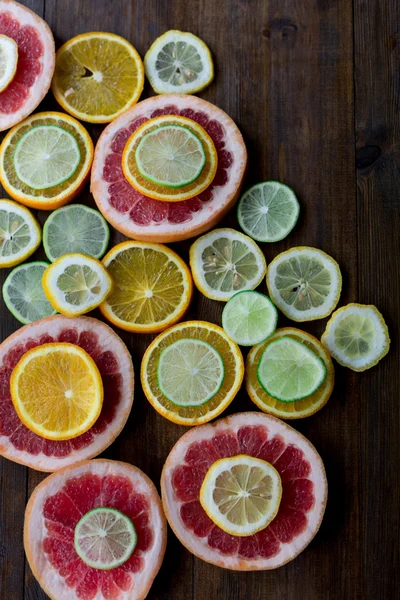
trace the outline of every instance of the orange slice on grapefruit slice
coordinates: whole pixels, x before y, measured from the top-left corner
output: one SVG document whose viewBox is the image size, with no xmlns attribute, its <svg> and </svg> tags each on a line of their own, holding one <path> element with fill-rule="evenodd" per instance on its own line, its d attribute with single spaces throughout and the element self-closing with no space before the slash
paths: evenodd
<svg viewBox="0 0 400 600">
<path fill-rule="evenodd" d="M 190 199 L 200 194 L 209 187 L 213 180 L 217 171 L 218 159 L 217 153 L 212 139 L 204 129 L 199 124 L 192 120 L 178 115 L 165 115 L 147 121 L 133 132 L 126 145 L 122 155 L 122 166 L 124 174 L 127 180 L 136 190 L 152 199 L 169 202 L 176 202 Z M 173 188 L 158 184 L 146 178 L 138 167 L 137 152 L 145 137 L 158 131 L 160 127 L 174 126 L 184 128 L 200 141 L 205 155 L 205 161 L 200 173 L 192 182 L 182 186 Z"/>
</svg>

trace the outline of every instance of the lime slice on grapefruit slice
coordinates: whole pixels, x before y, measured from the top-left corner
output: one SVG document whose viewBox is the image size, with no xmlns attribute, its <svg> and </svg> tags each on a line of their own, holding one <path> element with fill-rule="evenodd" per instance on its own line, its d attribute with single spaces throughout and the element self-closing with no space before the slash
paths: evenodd
<svg viewBox="0 0 400 600">
<path fill-rule="evenodd" d="M 135 157 L 139 171 L 146 179 L 158 185 L 174 188 L 185 186 L 195 181 L 200 174 L 206 161 L 206 155 L 201 140 L 186 127 L 175 125 L 164 125 L 144 135 L 136 149 Z"/>
<path fill-rule="evenodd" d="M 16 319 L 24 325 L 55 314 L 56 312 L 45 295 L 42 285 L 42 277 L 49 264 L 41 261 L 37 261 L 18 266 L 9 274 L 4 283 L 3 288 L 3 295 L 4 301 L 7 307 Z"/>
<path fill-rule="evenodd" d="M 288 318 L 299 322 L 320 319 L 329 315 L 335 307 L 339 299 L 342 286 L 342 278 L 339 266 L 335 260 L 320 249 L 305 247 L 295 247 L 276 256 L 269 266 L 267 274 L 267 284 L 270 296 L 275 304 Z"/>
<path fill-rule="evenodd" d="M 144 63 L 147 76 L 153 89 L 159 94 L 173 93 L 190 94 L 196 93 L 204 88 L 212 81 L 214 74 L 213 62 L 209 48 L 201 39 L 190 33 L 171 29 L 155 40 L 145 56 Z"/>
<path fill-rule="evenodd" d="M 211 465 L 204 479 L 200 489 L 200 502 L 203 508 L 212 521 L 226 533 L 236 536 L 250 536 L 265 528 L 275 517 L 279 509 L 282 493 L 281 477 L 275 468 L 268 462 L 246 455 L 238 455 L 233 457 L 219 459 Z"/>
<path fill-rule="evenodd" d="M 13 79 L 16 73 L 18 58 L 18 46 L 13 39 L 3 34 L 0 34 L 0 92 L 2 92 L 6 89 Z"/>
<path fill-rule="evenodd" d="M 102 570 L 109 570 L 122 565 L 130 558 L 137 544 L 137 534 L 133 523 L 130 518 L 114 508 L 98 507 L 87 512 L 76 525 L 74 535 L 74 544 L 76 552 L 84 562 L 90 567 Z"/>
<path fill-rule="evenodd" d="M 252 346 L 262 342 L 275 331 L 278 318 L 278 313 L 276 308 L 268 297 L 255 291 L 243 291 L 237 293 L 228 301 L 223 310 L 222 315 L 222 324 L 224 329 L 230 338 L 238 344 L 244 346 Z"/>
<path fill-rule="evenodd" d="M 293 191 L 287 186 L 275 181 L 268 181 L 255 185 L 244 193 L 240 200 L 237 213 L 239 224 L 245 233 L 254 239 L 261 242 L 276 242 L 285 238 L 296 224 L 300 210 L 298 201 Z"/>
<path fill-rule="evenodd" d="M 73 204 L 68 206 L 60 208 L 51 213 L 44 224 L 43 231 L 43 244 L 47 258 L 52 262 L 64 254 L 79 253 L 99 259 L 105 254 L 109 240 L 109 229 L 106 221 L 103 216 L 99 212 L 84 205 L 78 204 Z"/>
<path fill-rule="evenodd" d="M 312 395 L 322 384 L 326 376 L 326 369 L 324 363 L 315 353 L 302 343 L 288 337 L 283 337 L 267 345 L 261 357 L 257 373 L 259 381 L 267 393 L 274 398 L 284 402 L 293 402 Z"/>
<path fill-rule="evenodd" d="M 200 340 L 183 338 L 166 347 L 161 353 L 157 371 L 160 390 L 170 401 L 179 406 L 200 406 L 215 396 L 220 389 L 224 379 L 224 364 L 220 355 L 212 345 Z"/>
<path fill-rule="evenodd" d="M 332 356 L 342 365 L 350 368 L 355 371 L 363 371 L 374 366 L 388 353 L 390 346 L 390 340 L 387 326 L 382 315 L 375 306 L 352 303 L 335 311 L 328 322 L 324 333 L 321 339 L 322 344 L 326 347 Z"/>
<path fill-rule="evenodd" d="M 250 237 L 229 228 L 216 229 L 196 240 L 190 249 L 190 264 L 195 284 L 202 294 L 211 299 L 228 301 L 237 291 L 253 289 L 259 285 L 265 274 L 266 268 L 265 258 L 261 250 Z"/>
<path fill-rule="evenodd" d="M 333 363 L 329 354 L 325 347 L 314 336 L 295 328 L 288 327 L 277 329 L 266 341 L 257 345 L 250 349 L 246 362 L 246 389 L 251 399 L 259 409 L 282 419 L 298 419 L 308 417 L 322 408 L 330 398 L 334 385 L 335 376 Z M 292 402 L 283 402 L 272 397 L 264 389 L 257 378 L 257 370 L 262 355 L 267 345 L 283 337 L 291 337 L 307 346 L 323 361 L 326 368 L 326 377 L 320 387 L 312 394 L 303 399 Z"/>
<path fill-rule="evenodd" d="M 79 164 L 81 155 L 78 144 L 74 136 L 63 128 L 53 125 L 39 125 L 27 131 L 18 142 L 14 155 L 14 164 L 16 173 L 19 179 L 28 186 L 37 190 L 50 188 L 61 184 L 71 178 Z"/>
</svg>

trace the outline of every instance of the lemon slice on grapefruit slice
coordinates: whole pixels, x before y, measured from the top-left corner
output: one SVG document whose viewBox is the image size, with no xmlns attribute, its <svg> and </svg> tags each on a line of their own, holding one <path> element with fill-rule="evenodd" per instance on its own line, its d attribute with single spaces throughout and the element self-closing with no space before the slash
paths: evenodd
<svg viewBox="0 0 400 600">
<path fill-rule="evenodd" d="M 94 361 L 81 347 L 68 343 L 48 343 L 34 348 L 25 353 L 12 372 L 10 385 L 12 402 L 19 417 L 24 425 L 39 436 L 53 440 L 66 440 L 74 438 L 86 432 L 95 422 L 100 414 L 103 401 L 103 385 L 99 371 Z"/>
<path fill-rule="evenodd" d="M 14 78 L 16 72 L 18 60 L 18 46 L 14 40 L 4 34 L 0 34 L 0 92 L 5 90 Z"/>
<path fill-rule="evenodd" d="M 209 48 L 201 39 L 191 33 L 174 30 L 170 30 L 155 40 L 146 54 L 144 61 L 147 76 L 155 92 L 159 94 L 175 93 L 188 94 L 197 93 L 211 83 L 214 75 L 214 66 Z"/>
<path fill-rule="evenodd" d="M 68 113 L 81 120 L 94 123 L 108 123 L 136 103 L 142 91 L 144 82 L 144 68 L 140 57 L 135 48 L 126 40 L 120 36 L 111 33 L 99 32 L 92 32 L 79 35 L 66 42 L 56 53 L 56 65 L 52 83 L 52 90 L 57 101 Z"/>
<path fill-rule="evenodd" d="M 217 170 L 218 162 L 218 156 L 212 139 L 201 125 L 190 119 L 177 115 L 165 115 L 148 120 L 132 133 L 125 146 L 122 156 L 122 166 L 125 177 L 136 190 L 153 199 L 169 202 L 182 201 L 196 196 L 209 187 L 213 180 Z M 141 155 L 142 150 L 151 150 L 150 142 L 158 140 L 158 148 L 163 146 L 169 149 L 168 154 L 163 153 L 162 159 L 163 163 L 170 158 L 177 157 L 183 146 L 190 139 L 193 143 L 197 140 L 195 151 L 198 157 L 197 166 L 198 175 L 193 179 L 193 168 L 191 174 L 192 181 L 185 180 L 177 187 L 168 187 L 157 182 L 157 172 L 153 172 L 158 157 L 154 156 L 154 163 L 149 181 L 149 175 L 143 176 L 143 159 L 146 155 L 146 168 L 150 169 L 148 153 Z M 182 157 L 183 161 L 188 161 L 188 157 Z M 200 150 L 200 144 L 204 154 Z"/>
<path fill-rule="evenodd" d="M 374 305 L 365 305 L 352 303 L 335 311 L 328 322 L 321 341 L 338 363 L 355 371 L 363 371 L 374 366 L 388 353 L 390 346 L 390 340 L 387 326 L 382 315 Z"/>
<path fill-rule="evenodd" d="M 178 321 L 185 313 L 192 297 L 193 287 L 190 271 L 182 259 L 174 252 L 165 246 L 157 244 L 130 241 L 121 243 L 108 252 L 102 261 L 113 280 L 113 290 L 104 303 L 100 306 L 100 310 L 107 319 L 116 326 L 128 331 L 144 333 L 153 333 L 161 331 Z"/>
<path fill-rule="evenodd" d="M 329 354 L 322 344 L 314 336 L 295 328 L 288 327 L 278 329 L 266 341 L 251 348 L 246 361 L 246 374 L 245 379 L 247 391 L 251 399 L 259 409 L 282 419 L 297 419 L 304 418 L 313 414 L 322 408 L 330 398 L 334 384 L 334 367 Z M 311 395 L 306 398 L 292 402 L 283 402 L 272 397 L 264 390 L 259 381 L 257 375 L 258 364 L 265 349 L 270 343 L 283 337 L 291 337 L 309 347 L 324 363 L 326 370 L 326 376 L 320 387 Z"/>
<path fill-rule="evenodd" d="M 237 536 L 247 536 L 252 535 L 265 528 L 275 517 L 278 511 L 282 494 L 281 478 L 278 472 L 269 462 L 244 454 L 220 459 L 213 463 L 206 475 L 201 486 L 199 499 L 203 508 L 212 521 L 225 532 Z"/>
<path fill-rule="evenodd" d="M 200 321 L 189 321 L 173 326 L 159 335 L 148 347 L 143 358 L 141 368 L 141 380 L 144 392 L 148 400 L 160 414 L 175 423 L 192 426 L 208 422 L 223 411 L 231 402 L 240 388 L 243 377 L 243 358 L 239 348 L 226 334 L 223 329 L 211 323 Z M 161 354 L 170 346 L 178 341 L 187 339 L 198 340 L 210 345 L 219 355 L 223 362 L 224 368 L 224 377 L 221 385 L 216 393 L 209 399 L 200 405 L 179 405 L 173 402 L 164 395 L 159 384 L 158 370 Z"/>
</svg>

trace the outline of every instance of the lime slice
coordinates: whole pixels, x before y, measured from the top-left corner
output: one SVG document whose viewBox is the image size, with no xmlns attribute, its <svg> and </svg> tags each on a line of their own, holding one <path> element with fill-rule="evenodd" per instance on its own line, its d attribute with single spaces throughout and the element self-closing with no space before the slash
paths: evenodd
<svg viewBox="0 0 400 600">
<path fill-rule="evenodd" d="M 260 249 L 251 238 L 232 229 L 225 228 L 215 230 L 197 239 L 191 247 L 190 252 L 190 264 L 195 284 L 202 294 L 211 299 L 227 301 L 238 291 L 253 289 L 259 285 L 266 271 L 265 257 Z"/>
<path fill-rule="evenodd" d="M 170 30 L 155 40 L 145 56 L 144 62 L 146 74 L 155 92 L 159 94 L 172 93 L 193 94 L 203 89 L 212 81 L 214 74 L 213 62 L 209 48 L 201 39 L 191 33 L 174 30 Z"/>
<path fill-rule="evenodd" d="M 342 365 L 356 371 L 363 371 L 375 365 L 389 352 L 390 340 L 387 326 L 382 315 L 374 305 L 365 305 L 352 303 L 335 311 L 327 324 L 326 329 L 321 339 L 322 344 L 326 347 L 331 355 Z"/>
<path fill-rule="evenodd" d="M 274 519 L 278 512 L 282 495 L 282 487 L 281 478 L 277 470 L 269 463 L 261 459 L 246 455 L 239 455 L 215 461 L 208 470 L 200 489 L 200 503 L 210 519 L 225 532 L 235 536 L 251 536 L 265 528 Z"/>
<path fill-rule="evenodd" d="M 3 199 L 0 202 L 0 268 L 12 267 L 24 261 L 37 249 L 40 244 L 41 238 L 41 231 L 38 223 L 30 211 L 26 208 L 12 201 Z"/>
<path fill-rule="evenodd" d="M 124 564 L 130 557 L 135 549 L 137 542 L 137 534 L 132 520 L 117 509 L 105 507 L 98 507 L 86 513 L 75 526 L 74 541 L 75 549 L 80 558 L 88 565 L 93 568 L 103 570 L 109 570 Z"/>
<path fill-rule="evenodd" d="M 267 275 L 267 284 L 270 296 L 275 305 L 289 318 L 295 321 L 309 321 L 326 317 L 333 311 L 339 299 L 342 286 L 342 279 L 340 269 L 336 261 L 324 252 L 315 248 L 307 247 L 296 247 L 278 255 L 269 265 Z"/>
<path fill-rule="evenodd" d="M 109 240 L 109 229 L 106 221 L 101 213 L 84 205 L 77 204 L 73 204 L 68 206 L 60 208 L 51 213 L 44 225 L 43 232 L 43 243 L 46 255 L 49 260 L 53 262 L 62 255 L 72 253 L 81 253 L 99 259 L 105 254 Z"/>
<path fill-rule="evenodd" d="M 49 265 L 45 262 L 38 261 L 25 264 L 15 268 L 8 276 L 5 281 L 3 287 L 3 296 L 6 306 L 17 320 L 24 324 L 28 324 L 43 318 L 56 314 L 56 312 L 46 297 L 42 285 L 42 277 L 46 269 Z"/>
<path fill-rule="evenodd" d="M 137 166 L 142 176 L 155 184 L 173 188 L 177 188 L 190 184 L 198 178 L 206 162 L 206 155 L 201 140 L 186 127 L 175 125 L 165 125 L 147 133 L 141 140 L 136 150 L 135 155 Z"/>
<path fill-rule="evenodd" d="M 258 292 L 252 291 L 244 291 L 236 294 L 230 299 L 224 308 L 222 314 L 222 326 L 229 337 L 238 344 L 244 346 L 252 346 L 260 343 L 264 341 L 275 331 L 278 318 L 278 311 L 274 305 L 268 297 Z"/>
<path fill-rule="evenodd" d="M 272 397 L 285 402 L 293 402 L 309 396 L 315 392 L 322 384 L 326 376 L 326 368 L 322 360 L 304 344 L 288 337 L 283 337 L 267 345 L 261 357 L 257 372 L 258 380 L 266 392 Z"/>
<path fill-rule="evenodd" d="M 3 34 L 0 34 L 0 92 L 4 91 L 13 80 L 17 69 L 18 59 L 18 45 L 13 39 Z"/>
<path fill-rule="evenodd" d="M 298 201 L 293 191 L 287 186 L 275 181 L 269 181 L 255 185 L 244 193 L 239 203 L 237 213 L 239 224 L 243 231 L 255 240 L 262 242 L 275 242 L 284 239 L 294 227 L 299 216 L 300 208 Z"/>
<path fill-rule="evenodd" d="M 112 280 L 105 268 L 98 260 L 81 254 L 76 253 L 62 256 L 49 266 L 44 273 L 42 282 L 45 293 L 55 310 L 67 316 L 74 317 L 88 312 L 99 306 L 106 298 L 112 289 Z"/>
<path fill-rule="evenodd" d="M 74 136 L 63 128 L 53 125 L 40 125 L 32 128 L 24 134 L 18 143 L 14 155 L 14 165 L 17 177 L 24 183 L 33 189 L 47 189 L 61 184 L 72 177 L 79 165 L 81 153 L 77 142 Z"/>
<path fill-rule="evenodd" d="M 157 374 L 159 388 L 166 398 L 178 406 L 200 406 L 215 396 L 221 387 L 224 380 L 224 364 L 220 355 L 213 346 L 201 340 L 183 338 L 176 341 L 162 351 L 159 360 Z"/>
</svg>

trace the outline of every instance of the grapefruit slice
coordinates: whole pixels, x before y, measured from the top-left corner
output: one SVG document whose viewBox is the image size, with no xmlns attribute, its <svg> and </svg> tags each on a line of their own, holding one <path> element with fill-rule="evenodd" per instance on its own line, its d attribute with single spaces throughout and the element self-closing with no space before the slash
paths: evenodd
<svg viewBox="0 0 400 600">
<path fill-rule="evenodd" d="M 122 430 L 129 415 L 133 400 L 134 378 L 132 362 L 129 352 L 122 340 L 105 324 L 93 318 L 87 317 L 70 318 L 60 315 L 46 318 L 23 327 L 6 339 L 0 346 L 0 454 L 11 460 L 41 471 L 53 471 L 60 468 L 97 455 L 110 445 Z M 10 389 L 10 379 L 12 371 L 23 355 L 32 348 L 51 342 L 67 342 L 80 346 L 93 358 L 101 374 L 104 391 L 103 407 L 99 417 L 92 427 L 85 433 L 73 439 L 60 441 L 48 440 L 35 434 L 22 424 L 12 404 Z"/>
<path fill-rule="evenodd" d="M 249 412 L 236 414 L 207 425 L 198 426 L 190 430 L 179 439 L 168 456 L 161 477 L 162 501 L 169 524 L 183 545 L 198 557 L 212 564 L 232 570 L 267 570 L 277 568 L 295 558 L 310 542 L 318 531 L 325 509 L 327 497 L 327 483 L 323 463 L 316 450 L 307 439 L 288 425 L 274 417 L 260 413 Z M 207 515 L 200 502 L 200 490 L 209 468 L 220 458 L 245 455 L 260 459 L 273 465 L 280 476 L 282 484 L 282 496 L 277 515 L 268 526 L 253 535 L 243 536 L 230 535 L 217 526 Z"/>
<path fill-rule="evenodd" d="M 44 97 L 49 89 L 55 66 L 55 48 L 54 39 L 50 29 L 44 20 L 26 7 L 12 0 L 0 0 L 0 33 L 14 40 L 18 46 L 18 59 L 16 72 L 12 81 L 0 94 L 0 131 L 10 128 L 32 113 Z"/>
<path fill-rule="evenodd" d="M 214 227 L 230 209 L 238 198 L 247 163 L 247 154 L 242 135 L 233 121 L 226 113 L 209 102 L 193 96 L 177 95 L 162 95 L 142 101 L 127 111 L 106 127 L 97 143 L 91 177 L 91 189 L 98 207 L 105 217 L 114 227 L 125 235 L 136 240 L 167 243 L 187 239 L 198 235 Z M 201 125 L 213 140 L 218 156 L 218 168 L 212 184 L 200 194 L 190 199 L 172 203 L 155 200 L 143 195 L 129 184 L 122 171 L 122 153 L 129 138 L 145 121 L 162 115 L 179 115 L 190 119 Z"/>
<path fill-rule="evenodd" d="M 166 524 L 159 496 L 154 485 L 146 475 L 136 467 L 122 462 L 107 460 L 94 460 L 67 467 L 49 476 L 36 487 L 27 505 L 25 516 L 24 535 L 24 545 L 28 561 L 34 575 L 48 596 L 54 600 L 140 600 L 145 598 L 161 565 L 166 545 Z M 74 546 L 74 534 L 76 526 L 85 514 L 98 507 L 106 507 L 118 510 L 132 521 L 137 535 L 137 543 L 131 556 L 120 566 L 105 570 L 96 569 L 86 564 L 77 553 Z"/>
</svg>

